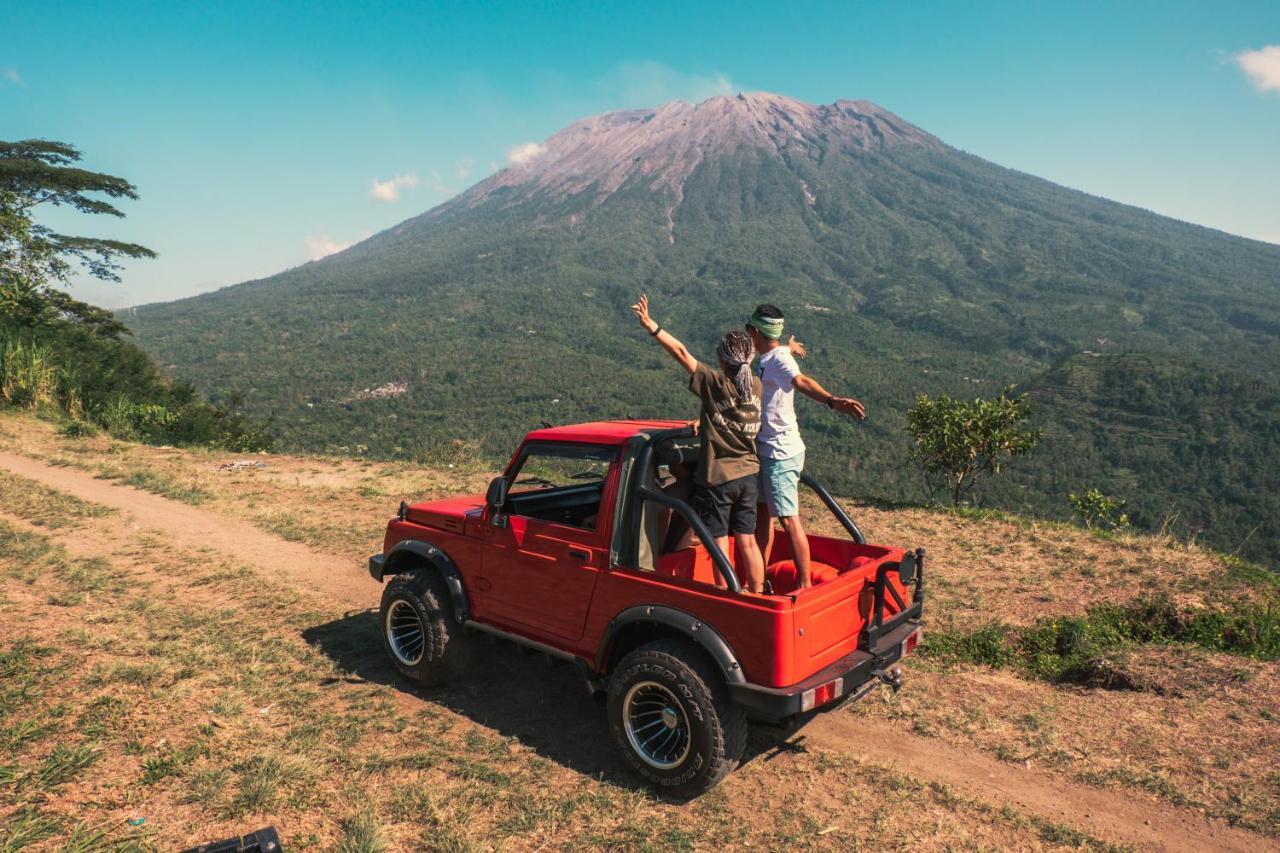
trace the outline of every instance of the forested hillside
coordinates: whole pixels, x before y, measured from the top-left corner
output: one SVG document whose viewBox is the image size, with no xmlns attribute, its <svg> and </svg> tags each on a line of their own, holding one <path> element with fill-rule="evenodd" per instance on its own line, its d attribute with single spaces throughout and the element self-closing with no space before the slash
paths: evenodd
<svg viewBox="0 0 1280 853">
<path fill-rule="evenodd" d="M 919 392 L 974 396 L 1029 381 L 1083 349 L 1159 351 L 1238 371 L 1266 384 L 1280 382 L 1280 248 L 1189 225 L 1067 189 L 961 152 L 871 103 L 845 101 L 817 107 L 777 96 L 751 95 L 587 118 L 548 139 L 543 154 L 494 175 L 452 200 L 330 258 L 212 294 L 139 309 L 125 318 L 148 351 L 211 395 L 243 393 L 249 412 L 273 416 L 286 446 L 401 457 L 506 451 L 530 424 L 630 415 L 692 415 L 680 373 L 631 321 L 625 307 L 643 290 L 651 294 L 655 317 L 706 359 L 718 333 L 740 326 L 754 304 L 770 300 L 785 308 L 790 329 L 812 347 L 806 369 L 834 390 L 863 398 L 870 415 L 861 426 L 801 403 L 812 469 L 846 493 L 901 501 L 923 498 L 903 429 L 903 413 Z M 998 486 L 978 498 L 1065 512 L 1065 491 L 1105 485 L 1103 467 L 1043 480 L 1034 456 L 1012 467 L 1024 490 Z M 1097 458 L 1142 474 L 1137 442 L 1110 444 L 1104 431 Z M 1193 488 L 1223 502 L 1236 499 L 1220 475 L 1197 472 Z M 1150 519 L 1172 504 L 1172 479 L 1151 476 Z M 1239 536 L 1208 526 L 1203 537 L 1234 549 Z"/>
<path fill-rule="evenodd" d="M 1040 407 L 1046 435 L 1038 452 L 1018 467 L 1007 482 L 994 485 L 989 498 L 1008 506 L 1023 507 L 1039 514 L 1066 516 L 1070 510 L 1064 496 L 1091 486 L 1126 500 L 1133 524 L 1146 529 L 1167 528 L 1209 541 L 1221 550 L 1273 560 L 1280 548 L 1280 389 L 1240 370 L 1210 367 L 1181 357 L 1135 353 L 1079 355 L 1033 381 L 1031 395 Z"/>
</svg>

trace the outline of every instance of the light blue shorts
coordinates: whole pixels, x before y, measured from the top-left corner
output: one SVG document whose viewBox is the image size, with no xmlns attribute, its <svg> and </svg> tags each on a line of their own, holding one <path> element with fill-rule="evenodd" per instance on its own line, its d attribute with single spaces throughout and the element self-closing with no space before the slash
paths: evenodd
<svg viewBox="0 0 1280 853">
<path fill-rule="evenodd" d="M 805 454 L 803 451 L 790 457 L 779 459 L 760 458 L 759 494 L 761 501 L 767 505 L 770 516 L 779 518 L 798 515 L 799 506 L 798 489 L 799 479 L 804 467 Z"/>
</svg>

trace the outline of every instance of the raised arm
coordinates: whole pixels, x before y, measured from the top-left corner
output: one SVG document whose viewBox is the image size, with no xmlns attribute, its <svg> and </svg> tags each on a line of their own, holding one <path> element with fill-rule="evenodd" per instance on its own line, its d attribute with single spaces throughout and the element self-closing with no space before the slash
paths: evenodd
<svg viewBox="0 0 1280 853">
<path fill-rule="evenodd" d="M 681 342 L 665 330 L 649 316 L 649 304 L 647 295 L 642 295 L 637 303 L 630 307 L 644 329 L 690 374 L 696 371 L 698 363 Z"/>
<path fill-rule="evenodd" d="M 850 415 L 859 420 L 863 420 L 865 416 L 865 410 L 862 404 L 856 399 L 844 397 L 838 397 L 830 393 L 814 378 L 802 374 L 794 377 L 794 386 L 796 390 L 808 397 L 844 414 Z"/>
</svg>

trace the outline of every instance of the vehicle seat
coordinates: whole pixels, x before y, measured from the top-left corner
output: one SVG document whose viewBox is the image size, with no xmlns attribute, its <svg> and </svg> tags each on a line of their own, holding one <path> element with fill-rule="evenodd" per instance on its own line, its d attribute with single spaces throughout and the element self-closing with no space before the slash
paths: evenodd
<svg viewBox="0 0 1280 853">
<path fill-rule="evenodd" d="M 662 555 L 657 561 L 656 570 L 657 574 L 678 577 L 712 585 L 719 585 L 718 578 L 714 563 L 707 549 L 699 542 L 692 547 Z M 732 565 L 734 561 L 734 547 L 731 539 L 727 556 Z"/>
<path fill-rule="evenodd" d="M 788 559 L 772 563 L 766 569 L 766 576 L 771 584 L 774 594 L 787 594 L 795 590 L 798 580 L 798 572 L 794 560 Z M 810 564 L 812 582 L 815 586 L 827 582 L 834 580 L 839 576 L 839 570 L 834 566 L 812 560 Z"/>
</svg>

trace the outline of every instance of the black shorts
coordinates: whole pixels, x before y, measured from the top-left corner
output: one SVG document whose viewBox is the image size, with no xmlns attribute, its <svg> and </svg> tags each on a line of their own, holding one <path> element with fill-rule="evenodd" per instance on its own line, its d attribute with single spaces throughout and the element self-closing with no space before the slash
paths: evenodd
<svg viewBox="0 0 1280 853">
<path fill-rule="evenodd" d="M 747 534 L 754 533 L 756 526 L 757 485 L 758 475 L 752 474 L 714 486 L 696 486 L 692 496 L 691 505 L 695 513 L 706 526 L 713 537 L 718 538 L 731 534 Z"/>
</svg>

